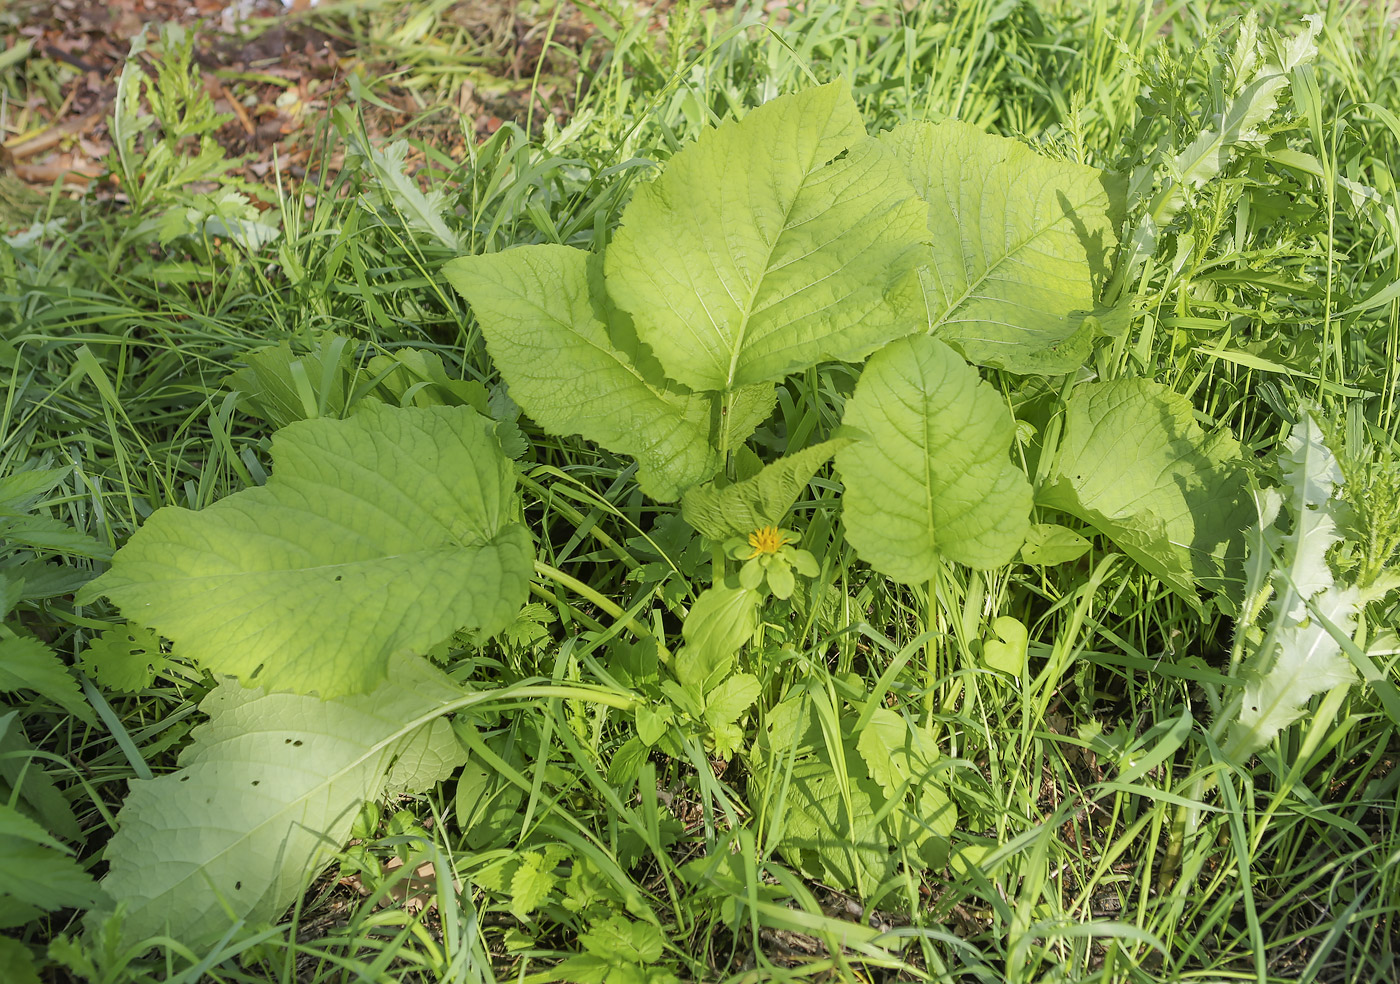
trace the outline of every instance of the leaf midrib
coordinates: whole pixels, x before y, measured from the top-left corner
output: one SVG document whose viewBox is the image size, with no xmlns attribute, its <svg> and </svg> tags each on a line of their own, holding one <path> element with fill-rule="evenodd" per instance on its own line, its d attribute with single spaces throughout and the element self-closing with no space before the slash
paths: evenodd
<svg viewBox="0 0 1400 984">
<path fill-rule="evenodd" d="M 739 360 L 758 294 L 765 280 L 772 272 L 772 258 L 778 244 L 789 231 L 792 213 L 806 186 L 816 172 L 827 166 L 826 162 L 812 164 L 822 142 L 816 139 L 813 143 L 812 157 L 803 169 L 801 177 L 789 203 L 783 209 L 783 223 L 768 247 L 760 275 L 755 278 L 747 299 L 741 310 L 741 316 L 731 349 L 731 357 L 725 383 L 726 393 L 734 390 Z M 827 127 L 831 123 L 830 113 L 822 128 Z"/>
</svg>

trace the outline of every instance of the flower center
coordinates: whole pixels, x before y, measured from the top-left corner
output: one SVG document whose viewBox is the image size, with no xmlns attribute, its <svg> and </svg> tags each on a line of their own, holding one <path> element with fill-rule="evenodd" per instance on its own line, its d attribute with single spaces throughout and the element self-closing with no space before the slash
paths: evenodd
<svg viewBox="0 0 1400 984">
<path fill-rule="evenodd" d="M 752 559 L 763 554 L 775 554 L 787 541 L 785 534 L 776 527 L 768 526 L 759 529 L 749 534 L 748 541 L 749 545 L 754 548 L 748 559 Z"/>
</svg>

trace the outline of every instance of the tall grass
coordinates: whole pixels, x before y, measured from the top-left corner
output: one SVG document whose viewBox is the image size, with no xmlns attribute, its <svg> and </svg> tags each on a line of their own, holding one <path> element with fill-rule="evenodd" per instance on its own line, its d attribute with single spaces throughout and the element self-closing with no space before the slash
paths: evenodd
<svg viewBox="0 0 1400 984">
<path fill-rule="evenodd" d="M 1202 618 L 1119 555 L 1100 548 L 1082 566 L 943 574 L 935 597 L 874 578 L 847 553 L 825 575 L 831 591 L 771 633 L 773 654 L 750 667 L 773 696 L 799 685 L 831 699 L 887 684 L 895 704 L 931 709 L 947 774 L 956 777 L 961 821 L 946 868 L 884 886 L 873 909 L 796 876 L 752 818 L 755 808 L 734 771 L 716 772 L 700 747 L 644 765 L 639 783 L 616 789 L 608 768 L 626 733 L 606 714 L 552 701 L 478 724 L 494 797 L 523 805 L 502 815 L 521 843 L 569 842 L 575 857 L 607 857 L 574 886 L 604 900 L 643 899 L 667 933 L 661 971 L 689 980 L 1192 981 L 1383 981 L 1400 977 L 1400 777 L 1395 720 L 1367 686 L 1350 690 L 1242 769 L 1199 741 L 1224 682 L 1232 623 L 1226 611 Z M 465 160 L 432 159 L 442 219 L 465 252 L 536 241 L 601 248 L 635 184 L 706 126 L 815 81 L 849 78 L 870 127 L 950 117 L 1032 141 L 1049 154 L 1126 172 L 1156 167 L 1228 100 L 1230 47 L 1246 4 L 977 1 L 909 4 L 850 0 L 771 10 L 764 4 L 561 4 L 536 10 L 551 72 L 572 85 L 573 122 L 561 128 L 528 114 L 479 143 L 465 120 Z M 140 224 L 183 201 L 180 187 L 152 196 L 148 214 L 119 214 L 91 202 L 32 241 L 0 247 L 0 471 L 43 460 L 75 467 L 52 513 L 115 547 L 162 504 L 198 508 L 266 478 L 268 433 L 227 391 L 226 372 L 260 347 L 286 339 L 303 347 L 329 329 L 363 344 L 360 358 L 404 346 L 432 347 L 458 376 L 497 381 L 470 315 L 436 274 L 454 250 L 389 189 L 355 111 L 326 122 L 322 154 L 361 148 L 360 165 L 268 191 L 281 235 L 256 252 L 199 234 L 161 243 Z M 1393 171 L 1400 144 L 1396 25 L 1381 4 L 1327 3 L 1319 59 L 1292 79 L 1292 99 L 1265 142 L 1246 150 L 1184 211 L 1173 246 L 1132 283 L 1134 322 L 1086 371 L 1157 378 L 1190 397 L 1203 424 L 1231 429 L 1251 453 L 1272 448 L 1304 404 L 1317 403 L 1384 491 L 1395 461 L 1400 207 Z M 400 853 L 474 887 L 420 915 L 375 906 L 393 885 L 360 900 L 325 878 L 286 923 L 214 953 L 115 954 L 95 938 L 52 951 L 67 965 L 101 981 L 548 981 L 588 927 L 564 894 L 528 921 L 510 915 L 510 891 L 490 880 L 507 842 L 461 836 L 450 797 L 371 817 L 345 866 Z M 707 560 L 672 513 L 641 498 L 624 463 L 576 442 L 534 434 L 525 507 L 541 531 L 540 557 L 661 628 Z M 369 57 L 392 58 L 427 111 L 440 111 L 492 66 L 440 3 L 331 7 L 326 13 Z M 512 646 L 454 652 L 460 672 L 502 683 L 534 675 L 623 686 L 632 652 L 578 641 L 598 626 L 588 605 L 541 591 L 547 636 Z M 84 856 L 94 866 L 133 765 L 112 731 L 75 728 L 50 712 L 41 745 L 86 777 L 69 789 L 90 837 Z M 172 764 L 205 685 L 172 675 L 112 704 L 131 746 L 155 770 Z M 852 379 L 838 367 L 786 385 L 760 441 L 829 430 Z M 984 669 L 981 655 L 988 617 L 1012 613 L 1031 629 L 1030 671 L 1019 680 Z M 55 603 L 26 616 L 72 656 L 108 616 Z M 1371 656 L 1394 681 L 1397 619 L 1393 592 L 1370 607 Z M 956 667 L 941 700 L 891 663 L 916 666 L 931 638 Z M 800 513 L 808 529 L 836 544 L 833 482 L 824 479 Z M 562 18 L 582 18 L 592 34 L 579 50 L 555 42 Z M 31 943 L 78 927 L 58 919 L 24 930 Z M 1197 836 L 1180 837 L 1181 807 L 1202 812 Z M 1301 15 L 1280 5 L 1263 12 L 1287 32 Z M 1206 773 L 1219 792 L 1203 802 L 1189 799 Z M 1358 511 L 1384 541 L 1386 517 Z M 851 921 L 879 931 L 855 938 Z"/>
</svg>

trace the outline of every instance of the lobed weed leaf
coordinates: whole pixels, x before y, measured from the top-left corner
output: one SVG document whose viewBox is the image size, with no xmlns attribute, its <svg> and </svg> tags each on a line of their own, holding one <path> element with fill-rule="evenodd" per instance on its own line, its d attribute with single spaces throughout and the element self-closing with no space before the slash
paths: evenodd
<svg viewBox="0 0 1400 984">
<path fill-rule="evenodd" d="M 1305 414 L 1285 441 L 1280 459 L 1286 494 L 1261 495 L 1259 521 L 1250 538 L 1252 572 L 1268 570 L 1274 592 L 1272 624 L 1241 670 L 1245 684 L 1239 716 L 1231 731 L 1227 754 L 1241 758 L 1258 750 L 1301 716 L 1306 702 L 1316 694 L 1355 682 L 1356 674 L 1339 638 L 1353 635 L 1362 601 L 1358 587 L 1335 583 L 1326 553 L 1342 539 L 1336 521 L 1342 472 L 1313 418 Z M 1292 527 L 1286 534 L 1279 529 L 1282 504 L 1287 506 Z M 1256 573 L 1250 583 L 1261 595 L 1269 590 Z"/>
</svg>

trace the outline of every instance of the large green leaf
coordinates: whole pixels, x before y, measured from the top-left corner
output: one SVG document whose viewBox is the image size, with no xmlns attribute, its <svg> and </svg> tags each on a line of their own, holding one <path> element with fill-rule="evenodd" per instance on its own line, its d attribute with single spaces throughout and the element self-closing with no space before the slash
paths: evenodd
<svg viewBox="0 0 1400 984">
<path fill-rule="evenodd" d="M 923 210 L 892 156 L 868 136 L 846 83 L 834 83 L 771 101 L 738 121 L 709 131 L 670 159 L 659 179 L 637 191 L 606 254 L 607 291 L 634 317 L 638 333 L 671 377 L 697 390 L 728 390 L 773 380 L 827 359 L 858 361 L 887 340 L 916 331 L 922 315 L 913 271 L 924 235 Z"/>
<path fill-rule="evenodd" d="M 444 266 L 445 276 L 470 303 L 485 336 L 491 357 L 509 386 L 511 396 L 547 433 L 582 436 L 616 452 L 638 458 L 638 482 L 650 497 L 673 500 L 685 489 L 712 476 L 723 463 L 710 441 L 713 401 L 665 378 L 646 353 L 637 347 L 589 274 L 590 254 L 563 246 L 537 244 L 488 255 L 460 257 Z"/>
<path fill-rule="evenodd" d="M 762 527 L 781 525 L 789 510 L 806 488 L 815 474 L 838 449 L 850 443 L 843 438 L 824 442 L 779 458 L 748 479 L 720 487 L 714 484 L 701 485 L 687 491 L 682 500 L 682 509 L 685 520 L 698 531 L 713 540 L 722 540 L 733 535 L 750 533 Z"/>
<path fill-rule="evenodd" d="M 393 653 L 426 651 L 458 629 L 471 626 L 489 635 L 507 626 L 525 600 L 533 563 L 529 534 L 514 518 L 514 473 L 493 436 L 493 424 L 466 407 L 400 409 L 368 403 L 347 420 L 321 419 L 296 422 L 278 432 L 273 441 L 274 472 L 266 486 L 236 493 L 199 512 L 170 507 L 158 510 L 115 557 L 112 568 L 82 591 L 83 604 L 104 593 L 119 605 L 129 619 L 158 630 L 205 667 L 262 685 L 330 696 L 366 692 L 382 681 Z"/>
<path fill-rule="evenodd" d="M 1098 169 L 1045 159 L 1018 141 L 986 134 L 966 123 L 951 121 L 939 124 L 919 122 L 902 125 L 879 138 L 894 152 L 920 196 L 927 202 L 927 225 L 933 241 L 924 282 L 929 331 L 958 348 L 971 362 L 1021 373 L 1057 374 L 1072 371 L 1083 363 L 1107 313 L 1093 314 L 1116 244 L 1116 221 L 1107 177 Z"/>
<path fill-rule="evenodd" d="M 1157 382 L 1141 379 L 1125 379 L 1080 386 L 1068 400 L 1058 452 L 1048 478 L 1037 493 L 1040 504 L 1079 516 L 1190 603 L 1198 605 L 1197 586 L 1225 592 L 1225 564 L 1236 567 L 1243 551 L 1243 530 L 1252 521 L 1253 507 L 1245 488 L 1245 474 L 1238 445 L 1225 429 L 1208 438 L 1195 420 L 1189 400 Z"/>
<path fill-rule="evenodd" d="M 1008 458 L 1016 424 L 1001 397 L 946 345 L 926 335 L 895 341 L 870 359 L 846 408 L 843 423 L 858 440 L 837 452 L 835 462 L 846 489 L 842 502 L 846 536 L 862 559 L 879 571 L 905 584 L 927 581 L 936 570 L 939 555 L 973 567 L 992 568 L 1011 561 L 1028 531 L 1031 494 L 1025 475 Z"/>
<path fill-rule="evenodd" d="M 464 691 L 420 657 L 395 658 L 391 678 L 371 693 L 331 700 L 242 688 L 232 681 L 220 684 L 200 705 L 210 719 L 194 731 L 176 772 L 147 781 L 135 780 L 118 817 L 118 830 L 105 851 L 109 869 L 101 887 L 126 906 L 121 935 L 127 944 L 164 933 L 198 950 L 214 942 L 239 918 L 253 923 L 277 919 L 346 839 L 362 803 L 392 792 L 417 792 L 448 776 L 465 758 L 447 721 L 438 716 L 449 703 L 461 700 Z"/>
</svg>

